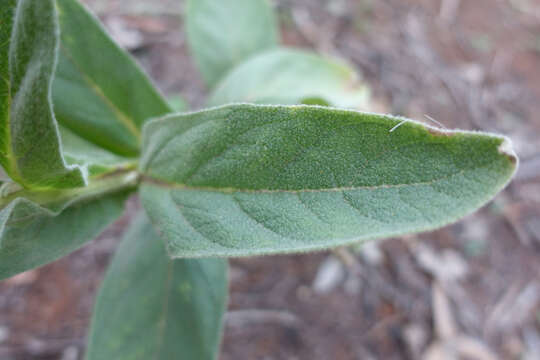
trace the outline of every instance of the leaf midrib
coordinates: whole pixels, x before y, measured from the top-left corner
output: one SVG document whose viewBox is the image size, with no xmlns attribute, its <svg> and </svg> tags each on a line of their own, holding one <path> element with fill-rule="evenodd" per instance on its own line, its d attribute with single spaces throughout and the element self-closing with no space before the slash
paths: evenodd
<svg viewBox="0 0 540 360">
<path fill-rule="evenodd" d="M 11 122 L 12 114 L 11 110 L 13 102 L 12 90 L 11 67 L 10 59 L 12 58 L 11 54 L 13 37 L 14 31 L 12 31 L 9 42 L 8 57 L 8 73 L 9 79 L 4 79 L 7 84 L 7 89 L 6 119 L 5 123 L 6 127 L 5 132 L 6 139 L 5 144 L 6 147 L 5 152 L 9 167 L 9 171 L 9 175 L 13 180 L 22 185 L 26 186 L 19 168 L 16 157 L 13 150 L 13 140 L 11 132 Z M 15 26 L 15 18 L 12 25 Z M 14 17 L 17 13 L 15 10 Z"/>
<path fill-rule="evenodd" d="M 217 192 L 226 194 L 237 193 L 267 194 L 278 193 L 287 193 L 291 194 L 308 193 L 321 193 L 338 192 L 360 190 L 367 190 L 390 189 L 402 188 L 410 186 L 418 186 L 431 185 L 438 182 L 449 179 L 453 177 L 465 174 L 465 168 L 455 173 L 441 177 L 426 181 L 410 183 L 392 184 L 366 185 L 312 189 L 243 189 L 231 187 L 226 187 L 196 186 L 179 183 L 175 183 L 145 175 L 141 176 L 141 182 L 175 190 L 189 190 L 211 192 Z"/>
<path fill-rule="evenodd" d="M 82 78 L 93 92 L 103 101 L 105 105 L 109 107 L 116 116 L 116 118 L 136 139 L 139 145 L 141 141 L 141 133 L 134 119 L 126 114 L 115 105 L 112 101 L 108 99 L 103 90 L 94 80 L 83 71 L 81 70 L 81 66 L 77 63 L 68 49 L 61 44 L 60 45 L 60 49 L 69 61 L 75 66 Z M 78 134 L 87 140 L 93 142 L 93 141 L 82 134 Z"/>
<path fill-rule="evenodd" d="M 25 202 L 32 204 L 44 214 L 51 216 L 55 216 L 74 204 L 100 197 L 107 194 L 111 194 L 135 187 L 136 181 L 136 177 L 134 172 L 130 170 L 125 170 L 109 176 L 105 176 L 86 187 L 64 190 L 57 190 L 49 192 L 38 192 L 40 191 L 26 192 L 23 190 L 16 192 L 5 198 L 0 198 L 0 210 L 6 209 L 11 204 L 15 202 Z M 13 224 L 21 221 L 25 221 L 37 216 L 35 212 L 27 216 L 18 218 L 16 221 L 9 220 L 9 224 Z M 41 195 L 47 201 L 39 202 L 39 201 Z M 58 207 L 53 206 L 58 203 Z"/>
<path fill-rule="evenodd" d="M 154 360 L 158 360 L 160 358 L 162 350 L 165 345 L 165 341 L 164 341 L 167 325 L 169 306 L 169 299 L 172 286 L 172 282 L 173 274 L 174 267 L 173 260 L 167 260 L 167 276 L 165 280 L 164 294 L 164 298 L 162 304 L 162 309 L 158 325 L 159 326 L 158 331 L 157 347 L 156 351 L 154 355 Z"/>
</svg>

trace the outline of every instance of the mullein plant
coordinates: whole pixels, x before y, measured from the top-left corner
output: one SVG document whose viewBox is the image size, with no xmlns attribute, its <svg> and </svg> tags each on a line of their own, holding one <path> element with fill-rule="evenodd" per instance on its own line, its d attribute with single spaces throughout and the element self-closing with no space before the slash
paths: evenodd
<svg viewBox="0 0 540 360">
<path fill-rule="evenodd" d="M 208 109 L 194 112 L 174 112 L 132 58 L 114 43 L 94 16 L 76 0 L 0 0 L 0 162 L 5 174 L 1 183 L 0 238 L 0 276 L 1 280 L 58 259 L 93 239 L 122 214 L 126 197 L 137 192 L 143 208 L 133 219 L 111 263 L 97 299 L 89 335 L 86 359 L 215 359 L 219 349 L 223 317 L 227 302 L 227 257 L 312 251 L 434 229 L 455 221 L 485 204 L 509 182 L 519 162 L 507 138 L 496 134 L 440 129 L 408 119 L 357 111 L 369 107 L 369 92 L 345 63 L 309 52 L 279 45 L 279 32 L 272 9 L 265 0 L 187 0 L 185 26 L 193 56 L 209 89 Z"/>
</svg>

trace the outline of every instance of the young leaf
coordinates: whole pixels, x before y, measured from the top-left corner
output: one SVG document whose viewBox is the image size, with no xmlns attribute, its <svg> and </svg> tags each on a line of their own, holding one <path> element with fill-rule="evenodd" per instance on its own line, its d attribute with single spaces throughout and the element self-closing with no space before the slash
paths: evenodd
<svg viewBox="0 0 540 360">
<path fill-rule="evenodd" d="M 366 87 L 358 83 L 355 71 L 342 64 L 305 51 L 285 48 L 278 48 L 261 53 L 249 59 L 230 72 L 216 87 L 210 97 L 209 102 L 212 106 L 235 102 L 243 102 L 273 104 L 296 104 L 314 102 L 321 104 L 339 107 L 359 109 L 366 108 L 369 92 Z"/>
<path fill-rule="evenodd" d="M 274 14 L 267 0 L 188 0 L 186 12 L 186 33 L 191 52 L 207 84 L 212 87 L 224 76 L 226 72 L 252 55 L 264 50 L 274 47 L 277 43 L 278 31 Z"/>
<path fill-rule="evenodd" d="M 60 213 L 46 209 L 32 202 L 22 198 L 16 199 L 0 211 L 0 279 L 4 279 L 19 273 L 51 262 L 75 250 L 101 233 L 104 229 L 121 215 L 126 194 L 118 193 L 102 198 L 77 203 Z"/>
<path fill-rule="evenodd" d="M 87 360 L 116 359 L 186 359 L 211 360 L 216 358 L 221 336 L 222 320 L 227 300 L 227 263 L 221 259 L 182 260 L 170 260 L 167 256 L 163 242 L 157 235 L 145 216 L 138 216 L 122 241 L 107 273 L 98 297 L 91 326 Z"/>
<path fill-rule="evenodd" d="M 58 38 L 58 31 L 55 8 L 53 0 L 34 1 L 30 0 L 20 0 L 16 2 L 9 0 L 3 3 L 0 14 L 0 163 L 12 179 L 25 187 L 42 188 L 68 188 L 86 185 L 86 181 L 80 168 L 67 166 L 62 156 L 58 131 L 51 105 L 51 84 L 57 56 Z"/>
<path fill-rule="evenodd" d="M 454 221 L 480 207 L 506 185 L 516 168 L 517 159 L 505 138 L 496 135 L 473 132 L 441 130 L 410 121 L 391 131 L 403 119 L 380 115 L 312 106 L 277 106 L 232 105 L 189 114 L 172 116 L 150 122 L 144 128 L 141 195 L 143 204 L 152 222 L 167 241 L 169 253 L 174 257 L 237 256 L 315 250 L 370 239 L 387 237 L 437 228 Z"/>
<path fill-rule="evenodd" d="M 140 139 L 140 127 L 149 118 L 169 113 L 170 109 L 165 101 L 152 85 L 146 76 L 126 52 L 119 48 L 107 34 L 96 18 L 92 15 L 76 0 L 57 0 L 61 34 L 61 43 L 59 53 L 59 63 L 53 87 L 53 99 L 57 118 L 60 124 L 79 136 L 116 154 L 130 157 L 138 155 Z"/>
</svg>

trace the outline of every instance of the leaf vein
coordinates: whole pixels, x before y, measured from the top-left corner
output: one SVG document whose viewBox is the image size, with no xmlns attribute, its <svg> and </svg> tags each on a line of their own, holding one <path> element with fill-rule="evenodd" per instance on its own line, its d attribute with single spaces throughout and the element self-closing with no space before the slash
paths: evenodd
<svg viewBox="0 0 540 360">
<path fill-rule="evenodd" d="M 111 101 L 107 97 L 100 86 L 89 76 L 85 72 L 81 70 L 81 66 L 76 62 L 71 54 L 65 47 L 60 44 L 60 49 L 64 54 L 71 62 L 77 69 L 83 80 L 87 83 L 89 87 L 113 112 L 116 116 L 120 123 L 139 141 L 140 141 L 141 137 L 141 133 L 137 124 L 134 119 L 125 113 L 120 109 Z"/>
</svg>

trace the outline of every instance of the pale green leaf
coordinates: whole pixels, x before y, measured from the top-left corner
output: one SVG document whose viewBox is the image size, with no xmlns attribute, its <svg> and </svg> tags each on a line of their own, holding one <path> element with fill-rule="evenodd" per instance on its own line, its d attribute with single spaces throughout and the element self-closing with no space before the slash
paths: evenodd
<svg viewBox="0 0 540 360">
<path fill-rule="evenodd" d="M 64 156 L 68 164 L 74 164 L 83 166 L 89 170 L 90 182 L 94 178 L 108 172 L 114 172 L 130 168 L 136 167 L 136 159 L 123 157 L 110 152 L 78 136 L 66 128 L 60 125 L 60 131 Z"/>
<path fill-rule="evenodd" d="M 213 106 L 236 102 L 243 102 L 267 104 L 298 104 L 302 103 L 337 106 L 345 108 L 366 109 L 370 90 L 359 82 L 356 73 L 349 67 L 335 60 L 322 57 L 306 51 L 284 48 L 278 48 L 261 53 L 249 59 L 234 69 L 219 83 L 211 94 L 208 103 Z"/>
<path fill-rule="evenodd" d="M 173 257 L 237 256 L 312 250 L 433 229 L 455 221 L 483 205 L 507 184 L 516 169 L 517 159 L 504 137 L 485 133 L 439 130 L 410 120 L 390 132 L 403 118 L 312 106 L 276 106 L 232 105 L 184 115 L 171 116 L 148 123 L 144 129 L 141 195 L 143 204 L 152 222 L 168 243 L 168 250 Z"/>
<path fill-rule="evenodd" d="M 57 57 L 58 39 L 58 27 L 55 8 L 53 0 L 34 1 L 30 0 L 20 0 L 16 2 L 8 0 L 2 3 L 0 14 L 0 148 L 0 163 L 12 179 L 25 187 L 40 188 L 68 188 L 86 185 L 86 181 L 80 168 L 66 165 L 62 155 L 58 131 L 51 104 L 51 85 Z"/>
<path fill-rule="evenodd" d="M 279 35 L 274 14 L 267 0 L 188 0 L 186 11 L 186 33 L 191 52 L 206 83 L 212 87 L 230 70 L 252 55 L 275 46 Z"/>
<path fill-rule="evenodd" d="M 95 238 L 110 224 L 119 217 L 122 211 L 126 193 L 122 192 L 98 199 L 90 199 L 76 203 L 60 213 L 56 210 L 44 208 L 24 198 L 18 198 L 0 211 L 0 279 L 4 279 L 19 273 L 51 262 L 77 249 L 86 242 Z"/>
<path fill-rule="evenodd" d="M 179 94 L 175 94 L 170 96 L 166 99 L 169 105 L 174 111 L 175 112 L 183 112 L 187 111 L 188 107 L 189 107 L 185 99 Z"/>
<path fill-rule="evenodd" d="M 140 136 L 140 128 L 147 119 L 170 112 L 170 108 L 153 86 L 140 68 L 125 51 L 119 48 L 107 34 L 96 18 L 92 15 L 76 0 L 56 0 L 61 30 L 61 44 L 59 52 L 59 63 L 53 87 L 53 99 L 57 118 L 60 124 L 84 139 L 117 154 L 127 156 L 136 156 L 139 150 Z"/>
<path fill-rule="evenodd" d="M 107 273 L 98 297 L 91 326 L 87 360 L 117 359 L 154 360 L 186 359 L 211 360 L 216 358 L 220 341 L 223 316 L 227 300 L 227 265 L 225 260 L 219 259 L 183 260 L 169 260 L 163 242 L 157 235 L 144 215 L 137 217 L 121 243 Z"/>
</svg>

